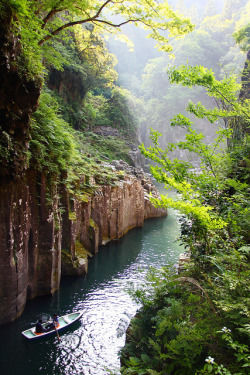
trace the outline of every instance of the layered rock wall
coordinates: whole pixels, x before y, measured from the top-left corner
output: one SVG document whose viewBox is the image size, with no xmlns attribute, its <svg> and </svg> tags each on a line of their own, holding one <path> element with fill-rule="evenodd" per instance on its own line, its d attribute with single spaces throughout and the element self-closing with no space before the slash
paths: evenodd
<svg viewBox="0 0 250 375">
<path fill-rule="evenodd" d="M 52 293 L 59 288 L 61 272 L 61 230 L 58 206 L 57 205 L 58 201 L 56 193 L 52 208 L 46 201 L 46 182 L 44 176 L 38 176 L 28 172 L 26 177 L 21 180 L 9 183 L 0 184 L 0 301 L 0 324 L 12 320 L 21 314 L 25 305 L 27 299 L 32 298 L 38 295 Z"/>
<path fill-rule="evenodd" d="M 166 215 L 165 211 L 153 208 L 148 198 L 148 184 L 145 190 L 143 185 L 145 181 L 133 175 L 125 175 L 124 180 L 118 182 L 116 186 L 101 186 L 91 195 L 85 195 L 84 200 L 69 193 L 65 185 L 53 182 L 53 177 L 47 182 L 45 174 L 38 174 L 29 170 L 23 179 L 13 182 L 0 184 L 0 324 L 13 320 L 21 314 L 25 306 L 27 299 L 46 294 L 53 294 L 60 286 L 61 273 L 65 275 L 85 275 L 87 271 L 88 257 L 96 253 L 100 245 L 119 238 L 132 228 L 142 226 L 145 218 Z M 151 184 L 151 189 L 155 194 L 154 189 Z"/>
</svg>

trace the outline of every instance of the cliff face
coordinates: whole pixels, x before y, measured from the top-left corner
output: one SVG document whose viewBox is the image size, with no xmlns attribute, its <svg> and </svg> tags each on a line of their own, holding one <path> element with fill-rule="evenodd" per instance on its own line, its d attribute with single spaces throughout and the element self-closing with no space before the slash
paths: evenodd
<svg viewBox="0 0 250 375">
<path fill-rule="evenodd" d="M 250 99 L 250 49 L 247 54 L 245 65 L 242 74 L 242 79 L 241 77 L 242 83 L 242 88 L 239 96 L 241 100 L 248 99 Z"/>
<path fill-rule="evenodd" d="M 27 298 L 31 298 L 41 294 L 52 293 L 59 287 L 61 268 L 60 262 L 61 244 L 61 227 L 56 223 L 60 220 L 58 208 L 58 198 L 54 191 L 54 201 L 52 206 L 48 206 L 45 199 L 46 189 L 46 182 L 43 176 L 38 176 L 32 173 L 28 173 L 22 180 L 1 184 L 0 189 L 0 257 L 1 261 L 0 266 L 0 324 L 12 320 L 22 312 Z"/>
<path fill-rule="evenodd" d="M 27 300 L 43 294 L 52 294 L 59 288 L 61 275 L 86 275 L 89 257 L 98 251 L 98 246 L 123 236 L 129 229 L 143 225 L 144 219 L 151 217 L 167 215 L 165 211 L 153 208 L 148 198 L 149 189 L 155 194 L 155 188 L 147 181 L 134 175 L 125 175 L 124 179 L 115 186 L 103 186 L 96 190 L 93 195 L 84 200 L 71 195 L 64 185 L 59 186 L 47 181 L 45 175 L 28 171 L 23 180 L 0 185 L 0 324 L 13 320 L 22 313 Z"/>
<path fill-rule="evenodd" d="M 21 47 L 19 39 L 12 31 L 13 16 L 6 11 L 4 19 L 0 23 L 0 161 L 1 165 L 0 172 L 0 325 L 13 320 L 21 314 L 28 299 L 45 294 L 52 294 L 59 288 L 61 275 L 85 275 L 87 271 L 88 258 L 98 251 L 99 245 L 120 237 L 133 227 L 142 226 L 145 218 L 166 215 L 166 211 L 154 209 L 148 199 L 148 192 L 156 193 L 151 183 L 141 174 L 125 173 L 123 180 L 112 186 L 101 186 L 90 193 L 69 191 L 65 184 L 57 181 L 65 181 L 68 176 L 56 176 L 29 168 L 27 152 L 29 147 L 30 133 L 30 116 L 37 108 L 41 85 L 38 79 L 27 77 L 18 70 Z M 85 176 L 79 176 L 79 187 L 81 179 Z M 92 181 L 94 185 L 98 185 L 98 181 Z"/>
</svg>

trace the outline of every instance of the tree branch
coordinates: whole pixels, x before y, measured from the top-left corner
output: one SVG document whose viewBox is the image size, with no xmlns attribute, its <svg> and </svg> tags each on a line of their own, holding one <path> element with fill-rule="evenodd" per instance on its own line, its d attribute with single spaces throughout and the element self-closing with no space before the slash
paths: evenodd
<svg viewBox="0 0 250 375">
<path fill-rule="evenodd" d="M 44 16 L 42 29 L 44 29 L 44 28 L 48 22 L 55 14 L 60 12 L 64 10 L 63 8 L 59 9 L 58 10 L 55 6 L 47 15 L 45 18 Z"/>
<path fill-rule="evenodd" d="M 50 39 L 55 35 L 66 28 L 71 27 L 78 24 L 82 24 L 96 20 L 100 15 L 102 11 L 112 0 L 106 0 L 101 6 L 98 10 L 95 15 L 84 20 L 74 21 L 63 25 L 49 34 L 43 38 L 38 42 L 38 45 L 41 45 L 46 41 Z M 44 19 L 44 27 L 48 21 L 55 13 L 60 12 L 57 10 L 54 9 L 56 8 L 53 8 Z M 113 27 L 118 27 L 120 26 L 115 26 Z M 112 24 L 111 23 L 111 26 L 114 26 Z M 101 21 L 100 19 L 99 22 Z"/>
<path fill-rule="evenodd" d="M 115 24 L 108 21 L 103 20 L 94 18 L 97 16 L 93 16 L 95 17 L 91 17 L 84 20 L 74 21 L 63 25 L 46 36 L 38 42 L 38 45 L 41 45 L 46 41 L 52 38 L 52 37 L 60 32 L 65 29 L 73 26 L 90 22 L 95 22 L 102 23 L 106 24 L 115 28 L 118 28 L 122 26 L 131 22 L 140 22 L 145 24 L 146 25 L 147 24 L 138 19 L 132 19 L 125 21 L 124 21 L 119 24 Z"/>
</svg>

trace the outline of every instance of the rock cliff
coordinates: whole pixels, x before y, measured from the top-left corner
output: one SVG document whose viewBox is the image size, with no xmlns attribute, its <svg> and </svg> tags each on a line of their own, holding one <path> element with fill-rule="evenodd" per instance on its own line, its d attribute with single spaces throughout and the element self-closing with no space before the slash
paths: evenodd
<svg viewBox="0 0 250 375">
<path fill-rule="evenodd" d="M 4 19 L 0 19 L 0 136 L 0 261 L 0 324 L 14 320 L 22 313 L 27 300 L 43 294 L 53 294 L 60 286 L 61 275 L 85 275 L 87 271 L 88 258 L 98 251 L 99 245 L 119 238 L 131 228 L 142 225 L 145 218 L 166 215 L 165 211 L 153 208 L 149 200 L 149 193 L 158 194 L 151 182 L 143 173 L 120 162 L 114 163 L 112 168 L 117 175 L 116 181 L 109 185 L 104 185 L 97 181 L 90 181 L 91 189 L 88 191 L 81 188 L 87 176 L 76 176 L 76 188 L 74 192 L 66 185 L 67 175 L 62 176 L 30 166 L 28 154 L 30 137 L 30 116 L 37 109 L 41 86 L 38 78 L 31 78 L 20 72 L 21 45 L 17 35 L 13 31 L 13 15 L 6 9 Z"/>
<path fill-rule="evenodd" d="M 241 89 L 239 97 L 241 100 L 250 99 L 250 49 L 247 54 L 245 63 L 241 78 L 242 82 L 242 89 Z"/>
<path fill-rule="evenodd" d="M 100 245 L 119 238 L 132 228 L 142 226 L 146 218 L 166 215 L 166 211 L 157 209 L 152 206 L 148 197 L 150 191 L 154 196 L 157 192 L 149 179 L 141 173 L 124 173 L 122 179 L 113 186 L 98 186 L 92 194 L 84 194 L 80 197 L 68 191 L 66 185 L 48 182 L 45 175 L 28 171 L 22 180 L 1 184 L 0 191 L 0 324 L 13 320 L 21 314 L 27 300 L 43 294 L 52 294 L 59 288 L 61 275 L 85 275 L 87 271 L 88 257 L 97 252 Z"/>
</svg>

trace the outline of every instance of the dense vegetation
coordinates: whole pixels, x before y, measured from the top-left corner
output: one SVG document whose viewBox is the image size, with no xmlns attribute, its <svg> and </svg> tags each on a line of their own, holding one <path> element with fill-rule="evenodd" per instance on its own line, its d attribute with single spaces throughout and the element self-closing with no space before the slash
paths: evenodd
<svg viewBox="0 0 250 375">
<path fill-rule="evenodd" d="M 151 271 L 147 287 L 134 293 L 142 307 L 129 328 L 127 344 L 122 353 L 123 374 L 248 374 L 250 365 L 248 344 L 250 335 L 249 322 L 249 218 L 250 147 L 249 134 L 249 100 L 238 100 L 240 88 L 239 73 L 249 47 L 249 26 L 242 28 L 249 21 L 250 1 L 244 0 L 218 2 L 208 1 L 204 7 L 201 1 L 172 1 L 184 16 L 179 16 L 164 2 L 149 0 L 138 1 L 108 0 L 102 2 L 95 0 L 1 0 L 0 15 L 3 20 L 6 11 L 13 14 L 13 30 L 21 44 L 22 51 L 16 64 L 20 75 L 32 80 L 39 78 L 43 85 L 38 108 L 31 120 L 29 148 L 26 152 L 27 167 L 46 173 L 58 181 L 63 178 L 71 194 L 81 194 L 81 199 L 95 188 L 94 184 L 114 183 L 123 176 L 115 173 L 107 166 L 100 165 L 100 160 L 124 159 L 130 163 L 128 142 L 137 140 L 138 130 L 141 124 L 146 139 L 150 125 L 157 130 L 151 132 L 151 147 L 147 141 L 141 148 L 143 154 L 154 162 L 152 173 L 157 180 L 176 190 L 179 197 L 176 201 L 164 196 L 153 202 L 157 205 L 177 208 L 183 215 L 181 240 L 186 246 L 190 259 L 186 270 L 179 276 L 169 267 Z M 116 57 L 107 50 L 106 39 L 108 35 L 118 34 L 121 26 L 131 24 L 142 27 L 138 38 L 140 47 L 124 71 L 119 60 L 118 66 L 119 78 L 115 69 Z M 0 156 L 7 159 L 15 150 L 14 135 L 6 133 L 1 136 Z M 93 132 L 100 126 L 116 128 L 120 135 L 119 139 L 99 135 Z M 161 51 L 174 51 L 175 61 L 162 52 L 149 61 L 152 48 L 156 43 Z M 188 17 L 197 25 L 194 32 L 170 45 L 168 39 L 185 35 L 194 28 Z M 109 41 L 109 47 L 115 49 L 118 42 L 113 39 Z M 143 42 L 148 48 L 148 55 L 142 57 Z M 127 56 L 123 51 L 116 54 L 126 62 Z M 234 44 L 233 32 L 243 51 Z M 145 34 L 151 38 L 151 42 L 144 42 Z M 184 111 L 178 115 L 180 102 Z M 191 100 L 184 112 L 186 99 Z M 165 135 L 162 143 L 159 129 Z M 176 155 L 184 155 L 184 159 L 177 159 Z M 194 169 L 199 161 L 199 170 Z"/>
<path fill-rule="evenodd" d="M 188 87 L 197 85 L 204 88 L 208 96 L 214 98 L 219 105 L 214 108 L 207 108 L 199 103 L 190 102 L 186 110 L 200 119 L 206 117 L 212 124 L 220 118 L 225 118 L 226 127 L 218 129 L 217 136 L 212 144 L 208 145 L 204 142 L 204 135 L 194 130 L 191 119 L 181 113 L 171 119 L 171 126 L 185 128 L 185 138 L 177 143 L 169 142 L 164 149 L 159 146 L 160 133 L 152 130 L 151 135 L 152 146 L 148 147 L 142 146 L 142 153 L 157 164 L 150 169 L 157 180 L 165 184 L 166 188 L 175 188 L 179 198 L 175 200 L 166 196 L 153 200 L 157 206 L 174 207 L 183 214 L 182 223 L 181 240 L 185 245 L 190 260 L 179 275 L 169 267 L 150 271 L 147 286 L 134 292 L 134 296 L 142 306 L 129 327 L 126 345 L 122 352 L 122 374 L 188 374 L 248 374 L 250 369 L 249 282 L 250 234 L 249 227 L 250 211 L 249 207 L 250 159 L 250 149 L 249 128 L 250 123 L 249 98 L 238 100 L 239 86 L 234 75 L 217 81 L 213 72 L 201 66 L 181 66 L 168 71 L 170 81 Z M 195 169 L 190 162 L 171 157 L 174 149 L 185 150 L 196 154 L 200 160 L 200 169 Z M 247 26 L 237 34 L 239 43 L 244 41 L 244 49 L 249 38 L 249 27 Z M 250 75 L 249 62 L 244 72 L 245 77 Z"/>
<path fill-rule="evenodd" d="M 122 158 L 130 162 L 128 140 L 138 144 L 139 127 L 142 110 L 141 102 L 128 92 L 115 84 L 117 77 L 115 69 L 116 57 L 107 51 L 106 40 L 109 35 L 119 35 L 121 25 L 132 23 L 148 31 L 161 49 L 172 50 L 167 38 L 181 36 L 192 30 L 193 26 L 188 18 L 177 16 L 167 4 L 159 4 L 154 1 L 131 2 L 119 1 L 82 1 L 65 0 L 61 1 L 47 0 L 38 1 L 16 0 L 3 0 L 0 4 L 0 15 L 2 20 L 11 13 L 13 18 L 13 31 L 21 44 L 22 50 L 15 64 L 21 76 L 25 76 L 27 80 L 38 80 L 43 82 L 42 93 L 39 103 L 39 108 L 33 117 L 31 124 L 31 138 L 29 150 L 24 156 L 27 166 L 49 172 L 55 172 L 62 176 L 66 170 L 76 174 L 74 165 L 87 164 L 81 171 L 91 173 L 90 163 L 84 161 L 83 149 L 89 149 L 88 156 L 94 163 L 98 159 Z M 1 161 L 6 164 L 15 152 L 15 140 L 12 134 L 3 134 L 0 145 Z M 117 128 L 120 135 L 119 140 L 105 139 L 100 135 L 90 134 L 98 126 L 107 126 Z M 119 36 L 129 43 L 126 36 Z"/>
</svg>

